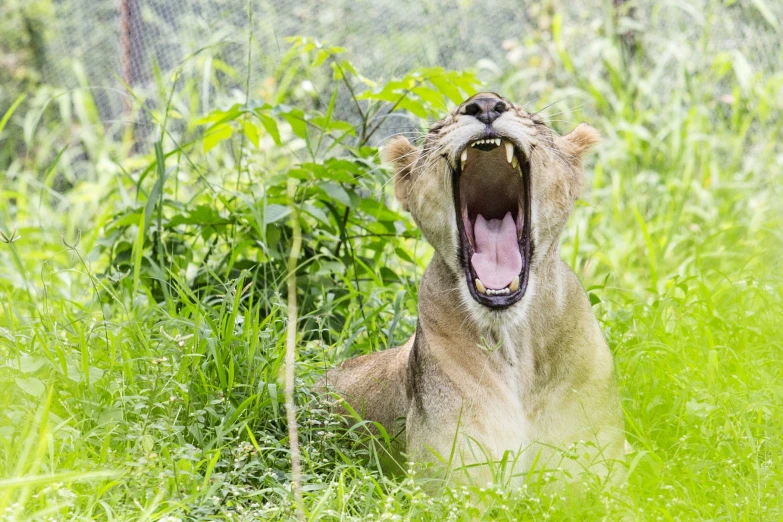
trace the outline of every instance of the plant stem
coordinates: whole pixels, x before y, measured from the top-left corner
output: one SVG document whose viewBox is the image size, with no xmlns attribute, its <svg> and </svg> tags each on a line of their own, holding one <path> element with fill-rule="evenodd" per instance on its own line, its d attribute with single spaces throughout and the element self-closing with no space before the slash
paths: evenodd
<svg viewBox="0 0 783 522">
<path fill-rule="evenodd" d="M 296 182 L 295 178 L 289 178 L 287 187 L 288 193 L 288 205 L 291 211 L 291 223 L 293 234 L 291 249 L 287 263 L 288 319 L 286 339 L 285 370 L 285 395 L 292 475 L 291 483 L 296 505 L 296 518 L 301 521 L 305 520 L 303 501 L 301 491 L 301 465 L 294 395 L 296 332 L 298 310 L 297 305 L 297 297 L 296 272 L 302 241 L 298 210 L 295 202 L 296 188 Z"/>
</svg>

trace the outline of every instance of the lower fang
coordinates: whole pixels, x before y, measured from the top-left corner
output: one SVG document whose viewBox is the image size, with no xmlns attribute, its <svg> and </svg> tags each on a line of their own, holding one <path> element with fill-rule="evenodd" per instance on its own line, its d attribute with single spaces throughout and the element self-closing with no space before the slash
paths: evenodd
<svg viewBox="0 0 783 522">
<path fill-rule="evenodd" d="M 511 292 L 516 292 L 519 288 L 519 276 L 516 276 L 512 281 L 508 288 Z"/>
<path fill-rule="evenodd" d="M 511 162 L 512 168 L 516 168 L 515 169 L 519 167 L 519 163 L 517 157 L 515 156 L 514 155 Z"/>
<path fill-rule="evenodd" d="M 475 280 L 475 284 L 478 291 L 482 294 L 486 294 L 487 290 L 484 286 L 480 280 L 481 279 L 476 278 Z"/>
</svg>

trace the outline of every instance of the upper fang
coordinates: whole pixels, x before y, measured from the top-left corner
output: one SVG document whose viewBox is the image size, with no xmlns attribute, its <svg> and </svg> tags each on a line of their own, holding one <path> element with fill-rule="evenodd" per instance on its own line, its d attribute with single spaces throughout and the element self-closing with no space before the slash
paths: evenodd
<svg viewBox="0 0 783 522">
<path fill-rule="evenodd" d="M 514 159 L 514 148 L 513 144 L 507 141 L 505 143 L 507 162 L 511 164 L 513 157 Z"/>
<path fill-rule="evenodd" d="M 460 158 L 464 169 L 464 163 L 466 162 L 467 158 L 467 149 L 464 149 L 462 153 Z"/>
</svg>

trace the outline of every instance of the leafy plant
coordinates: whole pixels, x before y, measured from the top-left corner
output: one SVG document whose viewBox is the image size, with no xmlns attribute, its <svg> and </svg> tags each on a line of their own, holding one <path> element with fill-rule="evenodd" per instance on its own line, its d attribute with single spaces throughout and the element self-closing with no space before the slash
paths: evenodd
<svg viewBox="0 0 783 522">
<path fill-rule="evenodd" d="M 346 358 L 401 343 L 415 326 L 417 283 L 430 252 L 407 217 L 399 213 L 377 154 L 383 139 L 403 126 L 416 140 L 428 122 L 481 86 L 475 74 L 427 68 L 384 83 L 363 77 L 342 49 L 296 37 L 275 70 L 240 97 L 225 92 L 206 101 L 187 62 L 168 79 L 160 74 L 154 94 L 137 92 L 139 117 L 154 124 L 148 154 L 121 127 L 101 124 L 88 88 L 60 94 L 45 86 L 26 94 L 0 127 L 4 150 L 26 150 L 3 165 L 0 205 L 0 507 L 3 518 L 126 519 L 288 519 L 293 513 L 282 376 L 287 322 L 285 274 L 292 234 L 288 187 L 292 179 L 303 241 L 296 287 L 300 305 L 297 396 L 306 513 L 312 519 L 532 520 L 549 519 L 776 520 L 780 518 L 781 447 L 779 337 L 783 287 L 780 271 L 781 123 L 780 72 L 747 69 L 736 51 L 663 53 L 653 31 L 635 30 L 635 55 L 623 55 L 623 33 L 608 20 L 588 48 L 560 25 L 554 8 L 542 13 L 542 31 L 510 45 L 508 60 L 486 81 L 544 116 L 562 132 L 586 118 L 601 130 L 606 140 L 588 166 L 589 187 L 568 226 L 561 253 L 581 277 L 615 355 L 631 444 L 627 486 L 608 489 L 593 480 L 553 493 L 544 474 L 515 489 L 500 481 L 427 495 L 415 466 L 404 477 L 388 477 L 379 468 L 387 435 L 371 436 L 365 422 L 349 428 L 310 387 L 328 366 Z M 575 108 L 565 118 L 562 104 Z"/>
</svg>

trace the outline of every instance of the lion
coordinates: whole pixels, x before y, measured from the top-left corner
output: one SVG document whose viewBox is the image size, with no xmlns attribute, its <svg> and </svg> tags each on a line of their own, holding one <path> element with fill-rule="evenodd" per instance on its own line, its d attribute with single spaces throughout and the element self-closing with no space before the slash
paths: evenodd
<svg viewBox="0 0 783 522">
<path fill-rule="evenodd" d="M 419 286 L 417 331 L 403 346 L 351 359 L 327 373 L 327 382 L 352 409 L 396 436 L 408 461 L 427 464 L 435 477 L 445 468 L 445 476 L 475 483 L 504 480 L 521 483 L 532 470 L 556 471 L 575 479 L 585 471 L 607 476 L 614 462 L 623 460 L 625 451 L 624 421 L 616 381 L 613 359 L 587 296 L 574 272 L 560 259 L 559 238 L 583 185 L 583 154 L 600 140 L 596 130 L 584 122 L 562 138 L 545 125 L 541 118 L 497 94 L 486 92 L 474 95 L 429 129 L 420 149 L 403 137 L 395 137 L 384 149 L 384 160 L 394 166 L 395 195 L 435 250 Z"/>
</svg>

